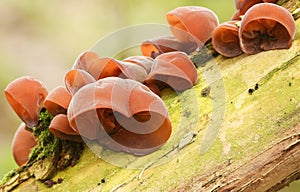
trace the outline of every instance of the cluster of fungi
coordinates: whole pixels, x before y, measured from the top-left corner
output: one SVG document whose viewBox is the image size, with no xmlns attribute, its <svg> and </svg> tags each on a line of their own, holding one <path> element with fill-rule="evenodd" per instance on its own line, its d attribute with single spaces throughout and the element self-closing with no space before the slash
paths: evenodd
<svg viewBox="0 0 300 192">
<path fill-rule="evenodd" d="M 173 37 L 159 37 L 142 42 L 141 47 L 142 56 L 132 56 L 121 60 L 99 56 L 96 52 L 86 51 L 79 55 L 72 68 L 65 74 L 64 85 L 56 87 L 48 93 L 44 84 L 38 80 L 28 76 L 20 77 L 9 84 L 5 90 L 6 99 L 23 122 L 18 129 L 13 140 L 13 155 L 18 165 L 26 164 L 30 151 L 37 143 L 31 131 L 39 124 L 39 115 L 42 109 L 47 110 L 53 117 L 49 127 L 50 132 L 61 139 L 81 142 L 86 139 L 95 142 L 104 147 L 114 151 L 120 151 L 139 156 L 146 155 L 155 151 L 165 144 L 171 135 L 172 129 L 167 108 L 160 97 L 160 91 L 168 86 L 176 91 L 181 92 L 193 87 L 197 81 L 197 71 L 195 66 L 189 58 L 187 54 L 200 50 L 211 38 L 213 48 L 222 55 L 229 57 L 234 57 L 242 53 L 253 54 L 263 50 L 289 48 L 295 33 L 295 23 L 290 13 L 270 0 L 235 0 L 237 11 L 231 21 L 220 24 L 215 13 L 204 7 L 191 6 L 179 7 L 167 13 L 166 15 Z"/>
<path fill-rule="evenodd" d="M 283 49 L 291 47 L 296 30 L 295 22 L 289 11 L 278 5 L 274 4 L 277 0 L 235 0 L 235 3 L 237 10 L 233 16 L 231 21 L 228 21 L 221 24 L 215 29 L 212 38 L 212 42 L 214 49 L 222 55 L 228 57 L 234 57 L 243 53 L 250 54 L 255 54 L 264 51 L 278 49 Z"/>
</svg>

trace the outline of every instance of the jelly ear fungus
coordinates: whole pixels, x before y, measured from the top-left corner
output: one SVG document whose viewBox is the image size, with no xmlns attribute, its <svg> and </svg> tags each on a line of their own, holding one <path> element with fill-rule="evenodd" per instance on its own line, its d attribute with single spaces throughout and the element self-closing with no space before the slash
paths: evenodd
<svg viewBox="0 0 300 192">
<path fill-rule="evenodd" d="M 274 3 L 278 0 L 234 0 L 235 6 L 237 10 L 234 15 L 233 14 L 232 20 L 241 20 L 241 16 L 243 16 L 249 8 L 255 5 L 255 4 L 262 3 Z"/>
<path fill-rule="evenodd" d="M 222 55 L 228 57 L 234 57 L 239 55 L 243 53 L 243 52 L 240 47 L 239 37 L 238 33 L 239 29 L 237 25 L 236 24 L 237 21 L 230 21 L 220 24 L 214 31 L 212 37 L 212 44 L 215 50 Z"/>
<path fill-rule="evenodd" d="M 153 58 L 146 56 L 131 56 L 126 58 L 122 61 L 126 62 L 130 62 L 134 64 L 138 65 L 143 68 L 144 68 L 145 72 L 146 70 L 147 75 L 150 71 L 154 61 Z"/>
<path fill-rule="evenodd" d="M 81 69 L 85 70 L 89 68 L 92 63 L 96 60 L 99 59 L 99 55 L 97 53 L 90 51 L 83 51 L 85 52 L 81 53 L 75 61 L 73 65 L 73 69 Z"/>
<path fill-rule="evenodd" d="M 188 54 L 197 49 L 197 43 L 193 41 L 182 42 L 178 41 L 175 37 L 164 36 L 160 37 L 159 37 L 143 41 L 143 42 L 141 46 L 141 50 L 143 55 L 153 58 L 155 58 L 159 55 L 164 53 L 176 51 L 180 51 L 184 52 Z"/>
<path fill-rule="evenodd" d="M 13 109 L 16 113 L 26 125 L 28 128 L 32 128 L 37 125 L 39 113 L 43 106 L 43 102 L 46 97 L 48 93 L 46 88 L 43 83 L 31 77 L 27 76 L 22 77 L 18 78 L 10 83 L 5 89 L 5 95 L 8 102 Z"/>
<path fill-rule="evenodd" d="M 93 54 L 92 59 L 84 61 L 83 63 L 85 64 L 78 64 L 81 62 L 75 62 L 75 64 L 73 68 L 78 70 L 79 69 L 85 70 L 87 72 L 96 80 L 102 79 L 108 77 L 119 77 L 132 79 L 137 81 L 140 82 L 144 81 L 147 75 L 147 71 L 145 70 L 143 66 L 137 65 L 136 62 L 120 61 L 116 59 L 108 57 L 101 57 L 95 58 L 95 54 Z M 72 79 L 72 76 L 70 76 L 70 83 Z M 86 54 L 82 54 L 83 57 Z"/>
<path fill-rule="evenodd" d="M 176 91 L 183 91 L 192 87 L 196 83 L 197 79 L 197 71 L 194 65 L 190 59 L 189 59 L 188 55 L 182 52 L 177 51 L 175 52 L 171 52 L 160 55 L 155 59 L 151 71 L 147 77 L 145 84 L 156 93 L 158 92 L 166 86 L 170 87 Z"/>
<path fill-rule="evenodd" d="M 171 30 L 175 38 L 181 42 L 196 42 L 200 48 L 210 39 L 213 31 L 218 24 L 218 18 L 214 12 L 208 9 L 203 7 L 193 6 L 182 6 L 184 7 L 179 7 L 167 13 L 166 15 L 168 23 L 170 24 Z"/>
<path fill-rule="evenodd" d="M 63 114 L 57 114 L 52 120 L 49 126 L 49 129 L 52 134 L 64 140 L 69 140 L 77 142 L 81 142 L 82 141 L 81 137 L 78 132 L 77 132 L 70 127 L 67 115 Z"/>
<path fill-rule="evenodd" d="M 295 22 L 290 12 L 284 8 L 275 4 L 269 3 L 262 3 L 252 6 L 246 13 L 241 22 L 241 25 L 239 30 L 239 34 L 241 49 L 247 54 L 254 54 L 265 50 L 282 49 L 291 47 L 292 43 L 296 30 Z"/>
<path fill-rule="evenodd" d="M 27 163 L 31 149 L 37 145 L 37 142 L 34 137 L 32 133 L 33 132 L 28 131 L 25 129 L 26 127 L 25 123 L 21 123 L 16 132 L 15 133 L 12 144 L 12 148 L 13 156 L 16 162 L 19 166 L 21 166 Z"/>
<path fill-rule="evenodd" d="M 46 98 L 44 102 L 44 105 L 48 112 L 49 112 L 54 116 L 58 114 L 66 114 L 70 101 L 72 97 L 71 95 L 64 86 L 58 86 L 52 90 Z"/>
<path fill-rule="evenodd" d="M 78 69 L 74 69 L 69 71 L 68 71 L 65 76 L 64 83 L 65 81 L 65 86 L 71 95 L 73 95 L 82 87 L 87 84 L 92 83 L 96 81 L 89 73 L 84 70 Z"/>
<path fill-rule="evenodd" d="M 91 84 L 85 86 L 75 94 L 70 104 L 68 112 L 68 117 L 71 127 L 78 132 L 85 138 L 96 141 L 101 145 L 115 151 L 122 151 L 138 155 L 146 155 L 156 150 L 166 142 L 170 136 L 171 132 L 171 125 L 166 108 L 162 100 L 141 83 L 128 79 L 123 79 L 116 77 L 108 77 Z M 81 103 L 80 107 L 77 103 Z M 82 99 L 86 100 L 83 103 Z"/>
</svg>

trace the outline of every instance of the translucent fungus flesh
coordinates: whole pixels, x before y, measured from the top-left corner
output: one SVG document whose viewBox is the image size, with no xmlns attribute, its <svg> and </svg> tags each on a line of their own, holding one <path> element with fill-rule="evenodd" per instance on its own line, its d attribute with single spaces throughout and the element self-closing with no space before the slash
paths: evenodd
<svg viewBox="0 0 300 192">
<path fill-rule="evenodd" d="M 26 125 L 31 128 L 37 125 L 39 113 L 43 106 L 43 102 L 46 97 L 48 93 L 46 88 L 43 83 L 31 77 L 27 76 L 22 77 L 18 78 L 10 83 L 5 89 L 5 95 L 8 102 L 13 109 Z"/>
<path fill-rule="evenodd" d="M 151 152 L 150 148 L 156 149 L 165 143 L 169 138 L 171 131 L 171 125 L 169 121 L 166 108 L 161 99 L 153 93 L 145 86 L 135 81 L 128 79 L 123 79 L 116 77 L 109 77 L 88 85 L 79 90 L 73 98 L 68 111 L 68 117 L 71 127 L 79 132 L 81 136 L 91 140 L 96 140 L 99 144 L 116 151 L 123 151 L 135 154 L 144 154 Z M 80 107 L 75 103 L 81 103 Z M 158 137 L 158 133 L 162 135 Z M 131 139 L 135 139 L 134 143 Z"/>
</svg>

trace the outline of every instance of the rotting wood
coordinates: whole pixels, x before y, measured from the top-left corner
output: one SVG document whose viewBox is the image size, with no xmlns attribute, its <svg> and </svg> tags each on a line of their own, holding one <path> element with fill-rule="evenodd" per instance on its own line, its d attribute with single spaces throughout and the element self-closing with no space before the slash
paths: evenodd
<svg viewBox="0 0 300 192">
<path fill-rule="evenodd" d="M 271 82 L 280 81 L 275 78 L 296 65 L 300 65 L 299 61 L 300 45 L 300 36 L 298 32 L 291 52 L 295 52 L 289 55 L 283 51 L 273 52 L 275 54 L 259 54 L 251 57 L 257 62 L 263 60 L 266 55 L 278 57 L 282 54 L 289 56 L 285 60 L 278 58 L 278 60 L 284 62 L 268 69 L 266 74 L 258 74 L 256 78 L 250 78 L 241 87 L 235 91 L 229 87 L 225 88 L 227 92 L 226 104 L 228 112 L 225 118 L 225 128 L 221 129 L 220 138 L 202 158 L 186 157 L 196 152 L 204 134 L 202 129 L 197 129 L 192 140 L 180 148 L 180 139 L 172 150 L 166 151 L 159 159 L 172 157 L 173 159 L 162 165 L 156 167 L 152 164 L 141 169 L 131 170 L 110 165 L 98 158 L 85 147 L 82 158 L 77 165 L 66 170 L 53 173 L 51 167 L 53 161 L 52 157 L 36 162 L 29 166 L 20 168 L 19 173 L 0 186 L 0 191 L 8 191 L 14 188 L 17 191 L 25 191 L 29 189 L 50 191 L 54 189 L 60 191 L 76 189 L 80 191 L 138 191 L 142 190 L 149 191 L 161 190 L 168 191 L 194 191 L 198 190 L 209 191 L 277 191 L 294 180 L 300 178 L 300 125 L 296 123 L 300 121 L 299 112 L 296 106 L 291 113 L 288 109 L 285 116 L 261 115 L 271 119 L 268 124 L 277 128 L 281 127 L 282 130 L 277 132 L 269 138 L 261 133 L 254 134 L 253 141 L 258 143 L 261 138 L 268 139 L 269 143 L 267 143 L 257 151 L 252 149 L 245 153 L 241 152 L 244 158 L 231 154 L 232 148 L 243 145 L 235 144 L 228 140 L 227 125 L 238 126 L 239 121 L 230 122 L 230 113 L 242 114 L 248 110 L 253 113 L 249 108 L 262 98 L 255 98 L 266 90 Z M 245 60 L 245 56 L 227 60 L 214 53 L 225 79 L 225 87 L 231 84 L 231 70 Z M 299 0 L 279 0 L 278 3 L 284 6 L 292 12 L 295 19 L 299 18 Z M 64 177 L 64 182 L 49 189 L 39 180 L 49 179 L 48 175 L 55 175 L 54 178 Z M 289 72 L 298 77 L 282 79 L 289 82 L 287 86 L 298 86 L 299 78 L 297 73 L 292 70 Z M 201 125 L 205 125 L 205 120 L 209 119 L 210 113 L 209 109 L 200 117 Z M 253 87 L 257 82 L 260 88 L 250 96 L 247 96 L 248 88 Z M 241 101 L 246 99 L 250 100 L 248 108 L 239 108 Z M 189 170 L 197 167 L 194 163 L 208 163 L 204 167 L 198 167 L 198 171 Z M 287 93 L 285 99 L 295 102 L 300 101 Z M 208 103 L 215 98 L 211 96 L 203 98 L 203 103 Z M 97 185 L 102 177 L 107 177 L 107 183 Z M 196 88 L 200 92 L 208 85 L 204 84 Z M 219 151 L 217 145 L 223 145 L 223 150 Z M 210 67 L 198 64 L 199 68 Z M 73 171 L 79 174 L 72 177 Z M 241 137 L 237 139 L 238 143 L 242 141 Z M 208 61 L 214 58 L 206 57 Z M 195 57 L 195 62 L 200 59 Z M 231 109 L 233 104 L 236 109 Z M 218 151 L 216 155 L 213 150 Z M 40 170 L 35 167 L 42 167 Z M 299 21 L 297 25 L 299 31 Z M 86 170 L 81 168 L 86 166 Z M 212 165 L 208 162 L 215 163 Z"/>
</svg>

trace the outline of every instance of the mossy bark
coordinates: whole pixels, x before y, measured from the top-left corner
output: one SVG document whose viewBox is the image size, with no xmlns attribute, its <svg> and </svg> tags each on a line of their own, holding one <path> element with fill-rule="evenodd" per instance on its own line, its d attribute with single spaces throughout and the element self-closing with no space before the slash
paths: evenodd
<svg viewBox="0 0 300 192">
<path fill-rule="evenodd" d="M 122 153 L 115 153 L 105 149 L 100 149 L 100 153 L 110 157 L 114 163 L 123 166 L 117 166 L 103 160 L 94 153 L 93 144 L 84 145 L 72 142 L 63 141 L 52 138 L 50 144 L 57 146 L 53 149 L 47 149 L 48 155 L 33 156 L 29 164 L 14 170 L 7 180 L 0 185 L 0 191 L 8 191 L 13 189 L 18 191 L 148 191 L 276 191 L 294 180 L 300 178 L 300 38 L 299 0 L 286 1 L 280 0 L 277 3 L 286 7 L 292 12 L 297 24 L 297 33 L 292 47 L 287 50 L 277 50 L 264 52 L 254 55 L 243 55 L 230 59 L 219 56 L 213 52 L 213 57 L 207 56 L 204 51 L 191 57 L 198 67 L 199 79 L 194 88 L 179 94 L 166 89 L 161 95 L 168 108 L 173 126 L 173 132 L 170 141 L 158 151 L 148 156 L 138 158 Z M 54 185 L 49 185 L 49 181 L 61 181 Z M 42 154 L 43 149 L 39 149 L 38 154 Z M 200 63 L 205 57 L 207 62 Z M 129 160 L 124 162 L 124 156 Z"/>
</svg>

